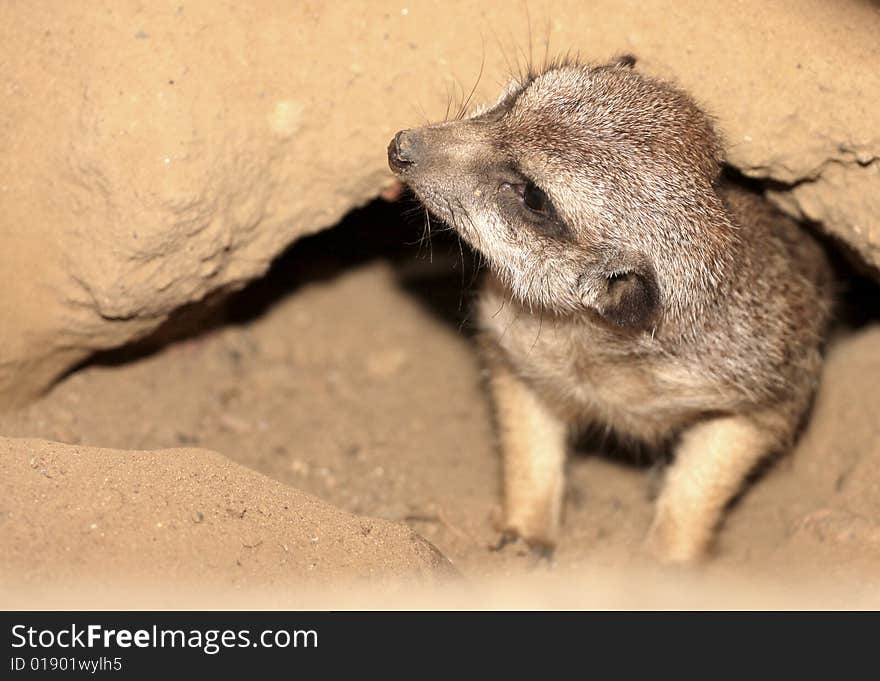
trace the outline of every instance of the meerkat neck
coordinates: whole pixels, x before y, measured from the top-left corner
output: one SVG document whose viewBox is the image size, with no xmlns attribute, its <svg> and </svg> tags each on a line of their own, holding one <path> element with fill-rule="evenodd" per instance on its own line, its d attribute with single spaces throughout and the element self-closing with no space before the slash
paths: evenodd
<svg viewBox="0 0 880 681">
<path fill-rule="evenodd" d="M 660 281 L 664 311 L 664 327 L 671 336 L 692 335 L 699 332 L 706 321 L 722 314 L 729 301 L 729 292 L 737 287 L 743 274 L 737 264 L 741 259 L 741 253 L 747 246 L 738 222 L 714 192 L 706 200 L 681 211 L 675 219 L 675 230 L 657 247 L 654 257 Z"/>
</svg>

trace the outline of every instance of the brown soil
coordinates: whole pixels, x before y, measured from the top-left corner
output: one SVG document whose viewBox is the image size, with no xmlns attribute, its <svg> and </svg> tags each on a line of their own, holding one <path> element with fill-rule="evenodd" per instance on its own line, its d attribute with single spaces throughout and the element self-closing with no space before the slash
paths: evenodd
<svg viewBox="0 0 880 681">
<path fill-rule="evenodd" d="M 422 229 L 419 214 L 402 223 L 395 205 L 378 203 L 349 217 L 340 227 L 302 241 L 278 261 L 269 275 L 209 314 L 177 320 L 175 329 L 188 324 L 199 332 L 167 344 L 167 331 L 139 349 L 103 355 L 66 377 L 43 399 L 21 410 L 0 415 L 0 433 L 12 437 L 35 437 L 67 443 L 135 450 L 193 447 L 212 449 L 271 478 L 314 495 L 352 513 L 406 523 L 440 549 L 465 576 L 476 579 L 529 575 L 560 576 L 556 586 L 571 587 L 561 576 L 602 568 L 607 572 L 645 568 L 638 546 L 650 520 L 655 466 L 593 451 L 581 451 L 572 456 L 564 533 L 552 566 L 538 561 L 519 545 L 491 550 L 498 537 L 492 523 L 499 501 L 499 468 L 478 360 L 469 336 L 467 300 L 474 278 L 473 262 L 448 235 L 436 233 L 431 246 L 416 244 Z M 852 606 L 875 602 L 880 584 L 880 436 L 875 406 L 880 402 L 880 328 L 869 325 L 835 339 L 813 415 L 797 450 L 768 468 L 731 510 L 713 558 L 700 574 L 724 580 L 758 576 L 791 584 L 834 583 L 846 593 L 841 603 Z M 223 494 L 222 481 L 206 481 L 207 493 Z M 15 547 L 19 556 L 42 550 L 36 544 Z M 176 561 L 190 561 L 185 545 L 177 547 Z M 140 519 L 131 517 L 130 532 L 144 532 Z M 69 497 L 87 492 L 72 486 Z"/>
</svg>

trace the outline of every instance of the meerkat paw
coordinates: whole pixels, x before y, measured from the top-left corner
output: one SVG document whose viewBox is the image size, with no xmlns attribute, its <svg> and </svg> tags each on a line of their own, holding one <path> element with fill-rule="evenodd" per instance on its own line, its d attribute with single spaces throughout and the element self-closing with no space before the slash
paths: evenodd
<svg viewBox="0 0 880 681">
<path fill-rule="evenodd" d="M 701 561 L 707 555 L 711 538 L 703 532 L 678 522 L 671 514 L 658 511 L 643 543 L 643 550 L 655 560 L 663 564 L 693 565 Z"/>
<path fill-rule="evenodd" d="M 546 523 L 541 524 L 522 522 L 522 520 L 508 517 L 499 517 L 494 520 L 493 524 L 499 535 L 498 541 L 488 547 L 493 551 L 499 551 L 508 546 L 522 543 L 526 545 L 532 554 L 544 559 L 550 560 L 555 552 L 557 528 Z"/>
<path fill-rule="evenodd" d="M 501 528 L 502 534 L 510 535 L 522 539 L 534 550 L 540 550 L 551 553 L 556 546 L 559 528 L 558 513 L 550 502 L 527 510 L 529 512 L 507 513 Z"/>
<path fill-rule="evenodd" d="M 685 564 L 695 563 L 706 555 L 723 517 L 726 505 L 741 487 L 749 472 L 779 440 L 780 425 L 769 429 L 766 424 L 774 422 L 764 417 L 763 425 L 749 417 L 732 415 L 715 418 L 696 424 L 683 434 L 675 454 L 675 460 L 667 472 L 663 489 L 657 502 L 654 520 L 646 540 L 646 549 L 661 562 Z"/>
<path fill-rule="evenodd" d="M 496 409 L 503 461 L 504 480 L 503 487 L 503 518 L 498 528 L 504 534 L 521 538 L 534 550 L 549 555 L 555 545 L 561 519 L 565 482 L 564 464 L 566 455 L 568 427 L 536 394 L 502 363 L 492 369 L 491 383 Z"/>
<path fill-rule="evenodd" d="M 554 564 L 555 544 L 549 544 L 542 540 L 537 541 L 525 539 L 516 532 L 511 530 L 506 530 L 501 532 L 497 542 L 488 546 L 489 550 L 495 552 L 503 550 L 507 547 L 520 545 L 526 547 L 526 551 L 519 551 L 520 555 L 524 555 L 527 553 L 533 558 L 536 564 Z"/>
</svg>

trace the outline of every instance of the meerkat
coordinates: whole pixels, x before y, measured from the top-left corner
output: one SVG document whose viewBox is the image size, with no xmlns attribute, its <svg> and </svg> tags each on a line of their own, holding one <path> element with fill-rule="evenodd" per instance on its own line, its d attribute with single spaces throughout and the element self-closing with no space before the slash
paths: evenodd
<svg viewBox="0 0 880 681">
<path fill-rule="evenodd" d="M 496 102 L 462 118 L 398 132 L 388 148 L 389 166 L 435 216 L 444 221 L 486 259 L 489 271 L 477 304 L 480 345 L 487 365 L 502 456 L 504 529 L 538 548 L 551 549 L 557 543 L 563 506 L 566 454 L 571 433 L 596 425 L 642 446 L 673 451 L 644 545 L 663 562 L 691 563 L 707 555 L 724 511 L 756 466 L 772 453 L 791 448 L 819 380 L 823 339 L 832 307 L 830 266 L 821 246 L 795 223 L 757 196 L 732 184 L 722 176 L 723 146 L 710 118 L 677 86 L 640 73 L 628 55 L 601 66 L 565 61 L 512 81 Z"/>
</svg>

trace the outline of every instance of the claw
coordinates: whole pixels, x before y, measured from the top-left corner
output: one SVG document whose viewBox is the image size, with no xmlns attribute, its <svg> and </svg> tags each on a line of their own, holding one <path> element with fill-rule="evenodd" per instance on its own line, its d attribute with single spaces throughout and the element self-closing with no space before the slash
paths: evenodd
<svg viewBox="0 0 880 681">
<path fill-rule="evenodd" d="M 497 542 L 488 546 L 489 551 L 496 552 L 500 551 L 512 544 L 524 543 L 528 548 L 528 554 L 532 556 L 535 560 L 535 565 L 545 564 L 549 566 L 554 565 L 554 557 L 555 547 L 553 544 L 539 540 L 528 540 L 524 539 L 516 532 L 512 530 L 506 530 L 501 532 Z M 519 551 L 517 555 L 527 555 L 526 551 Z"/>
</svg>

